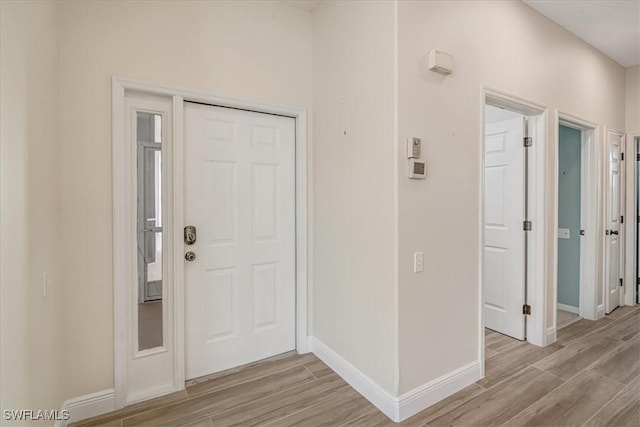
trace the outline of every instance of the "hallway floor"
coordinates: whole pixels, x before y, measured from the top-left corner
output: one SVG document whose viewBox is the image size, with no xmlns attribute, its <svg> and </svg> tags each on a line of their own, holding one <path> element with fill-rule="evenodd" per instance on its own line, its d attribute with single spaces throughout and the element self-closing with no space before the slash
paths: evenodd
<svg viewBox="0 0 640 427">
<path fill-rule="evenodd" d="M 640 308 L 621 307 L 599 321 L 580 320 L 559 331 L 557 342 L 544 348 L 521 342 L 492 331 L 486 330 L 486 351 L 485 378 L 399 424 L 393 423 L 313 355 L 286 355 L 280 358 L 189 383 L 184 391 L 126 408 L 75 425 L 120 427 L 139 426 L 228 426 L 232 425 L 311 426 L 480 426 L 490 425 L 573 426 L 638 426 L 640 421 Z"/>
<path fill-rule="evenodd" d="M 557 312 L 556 321 L 556 329 L 559 330 L 577 321 L 582 318 L 577 314 L 562 310 L 557 309 L 556 314 Z"/>
</svg>

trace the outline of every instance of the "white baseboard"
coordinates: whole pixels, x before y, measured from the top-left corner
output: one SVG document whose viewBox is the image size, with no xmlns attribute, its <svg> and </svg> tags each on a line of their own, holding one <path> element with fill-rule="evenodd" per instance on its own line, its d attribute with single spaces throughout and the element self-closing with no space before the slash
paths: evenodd
<svg viewBox="0 0 640 427">
<path fill-rule="evenodd" d="M 557 332 L 555 327 L 549 327 L 551 328 L 547 328 L 546 334 L 545 345 L 549 345 L 553 343 L 557 340 Z"/>
<path fill-rule="evenodd" d="M 387 416 L 394 421 L 399 421 L 399 417 L 397 409 L 397 399 L 343 358 L 315 337 L 310 337 L 311 351 L 356 390 Z"/>
<path fill-rule="evenodd" d="M 103 391 L 90 394 L 70 399 L 64 402 L 61 409 L 69 411 L 69 420 L 57 421 L 54 427 L 65 427 L 70 423 L 107 413 L 115 410 L 115 398 L 114 389 L 108 389 Z"/>
<path fill-rule="evenodd" d="M 601 318 L 605 316 L 605 311 L 604 304 L 601 304 L 597 306 L 596 311 L 596 320 Z"/>
<path fill-rule="evenodd" d="M 398 398 L 399 402 L 398 413 L 399 411 L 399 421 L 405 420 L 419 412 L 474 383 L 482 378 L 481 365 L 478 361 L 474 361 L 427 383 L 413 389 L 408 392 L 403 394 Z"/>
<path fill-rule="evenodd" d="M 478 380 L 481 379 L 481 364 L 476 361 L 457 369 L 397 397 L 388 392 L 315 337 L 310 337 L 309 341 L 312 352 L 382 412 L 395 422 L 400 422 L 421 411 Z"/>
<path fill-rule="evenodd" d="M 557 303 L 557 308 L 564 311 L 579 315 L 579 308 L 568 305 Z"/>
</svg>

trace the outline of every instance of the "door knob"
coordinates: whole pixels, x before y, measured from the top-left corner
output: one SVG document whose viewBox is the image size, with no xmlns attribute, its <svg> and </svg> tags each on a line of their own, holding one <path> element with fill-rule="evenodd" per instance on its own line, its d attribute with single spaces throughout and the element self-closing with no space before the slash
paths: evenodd
<svg viewBox="0 0 640 427">
<path fill-rule="evenodd" d="M 196 255 L 195 252 L 191 251 L 187 251 L 185 255 L 185 260 L 190 262 L 195 260 L 196 259 Z"/>
<path fill-rule="evenodd" d="M 619 233 L 618 231 L 612 230 L 611 230 L 610 234 L 613 235 L 618 235 Z"/>
</svg>

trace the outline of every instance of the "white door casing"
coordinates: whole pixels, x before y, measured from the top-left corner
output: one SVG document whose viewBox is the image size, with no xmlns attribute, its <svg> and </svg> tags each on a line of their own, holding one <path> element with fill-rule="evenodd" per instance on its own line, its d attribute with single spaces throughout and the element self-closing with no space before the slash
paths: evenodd
<svg viewBox="0 0 640 427">
<path fill-rule="evenodd" d="M 621 221 L 622 203 L 621 196 L 622 192 L 621 183 L 622 170 L 621 155 L 624 139 L 623 134 L 608 130 L 606 135 L 607 159 L 606 191 L 607 195 L 605 206 L 605 247 L 606 254 L 605 275 L 605 313 L 608 314 L 620 305 L 622 269 L 622 249 L 621 238 L 623 231 Z"/>
<path fill-rule="evenodd" d="M 525 299 L 525 243 L 523 227 L 523 221 L 525 217 L 524 152 L 523 142 L 524 130 L 523 117 L 485 125 L 485 130 L 484 211 L 484 245 L 483 294 L 484 326 L 521 340 L 525 338 L 525 324 L 522 309 Z"/>
<path fill-rule="evenodd" d="M 185 264 L 186 379 L 194 378 L 248 363 L 295 349 L 296 276 L 295 163 L 295 122 L 293 118 L 186 102 L 184 112 L 185 205 L 184 216 L 185 225 L 195 225 L 198 239 L 194 245 L 184 245 L 184 251 L 195 251 L 196 259 Z"/>
<path fill-rule="evenodd" d="M 113 212 L 114 358 L 114 388 L 115 408 L 183 389 L 185 385 L 185 317 L 184 280 L 185 254 L 183 241 L 184 211 L 184 144 L 183 117 L 185 100 L 201 103 L 289 117 L 295 121 L 295 279 L 296 304 L 295 323 L 296 333 L 295 348 L 300 354 L 310 351 L 308 343 L 307 259 L 308 255 L 307 162 L 307 146 L 306 111 L 304 107 L 272 104 L 218 96 L 214 94 L 178 87 L 124 78 L 115 76 L 112 80 L 112 166 Z M 132 349 L 137 347 L 137 322 L 133 305 L 137 303 L 138 295 L 136 244 L 136 168 L 135 137 L 129 123 L 132 113 L 126 102 L 127 98 L 139 101 L 148 101 L 161 104 L 160 108 L 139 104 L 144 111 L 162 111 L 166 118 L 166 141 L 163 145 L 163 185 L 164 227 L 163 255 L 166 260 L 166 278 L 163 282 L 163 342 L 168 352 L 158 348 L 148 350 L 132 359 Z M 156 363 L 171 352 L 173 363 Z"/>
</svg>

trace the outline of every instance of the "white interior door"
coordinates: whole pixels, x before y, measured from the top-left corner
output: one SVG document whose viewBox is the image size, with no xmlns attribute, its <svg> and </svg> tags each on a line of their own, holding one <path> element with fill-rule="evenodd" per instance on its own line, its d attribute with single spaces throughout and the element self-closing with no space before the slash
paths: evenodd
<svg viewBox="0 0 640 427">
<path fill-rule="evenodd" d="M 185 261 L 186 339 L 186 378 L 190 379 L 248 363 L 295 349 L 295 120 L 291 118 L 225 108 L 186 103 L 184 115 L 185 148 L 185 225 L 196 226 L 197 243 L 185 246 L 185 251 L 193 251 L 197 257 L 191 262 Z"/>
<path fill-rule="evenodd" d="M 622 234 L 621 217 L 621 152 L 623 144 L 623 135 L 609 131 L 607 137 L 608 170 L 606 187 L 608 195 L 606 205 L 606 230 L 605 234 L 606 248 L 605 289 L 605 313 L 610 313 L 620 305 L 621 291 L 621 255 L 622 247 L 620 238 Z"/>
<path fill-rule="evenodd" d="M 525 217 L 524 152 L 523 142 L 524 128 L 524 121 L 522 117 L 485 125 L 485 133 L 484 232 L 484 266 L 483 270 L 484 314 L 485 327 L 519 339 L 524 339 L 525 335 L 524 317 L 522 310 L 525 299 L 524 277 L 525 273 L 525 243 L 523 227 L 523 221 Z"/>
</svg>

